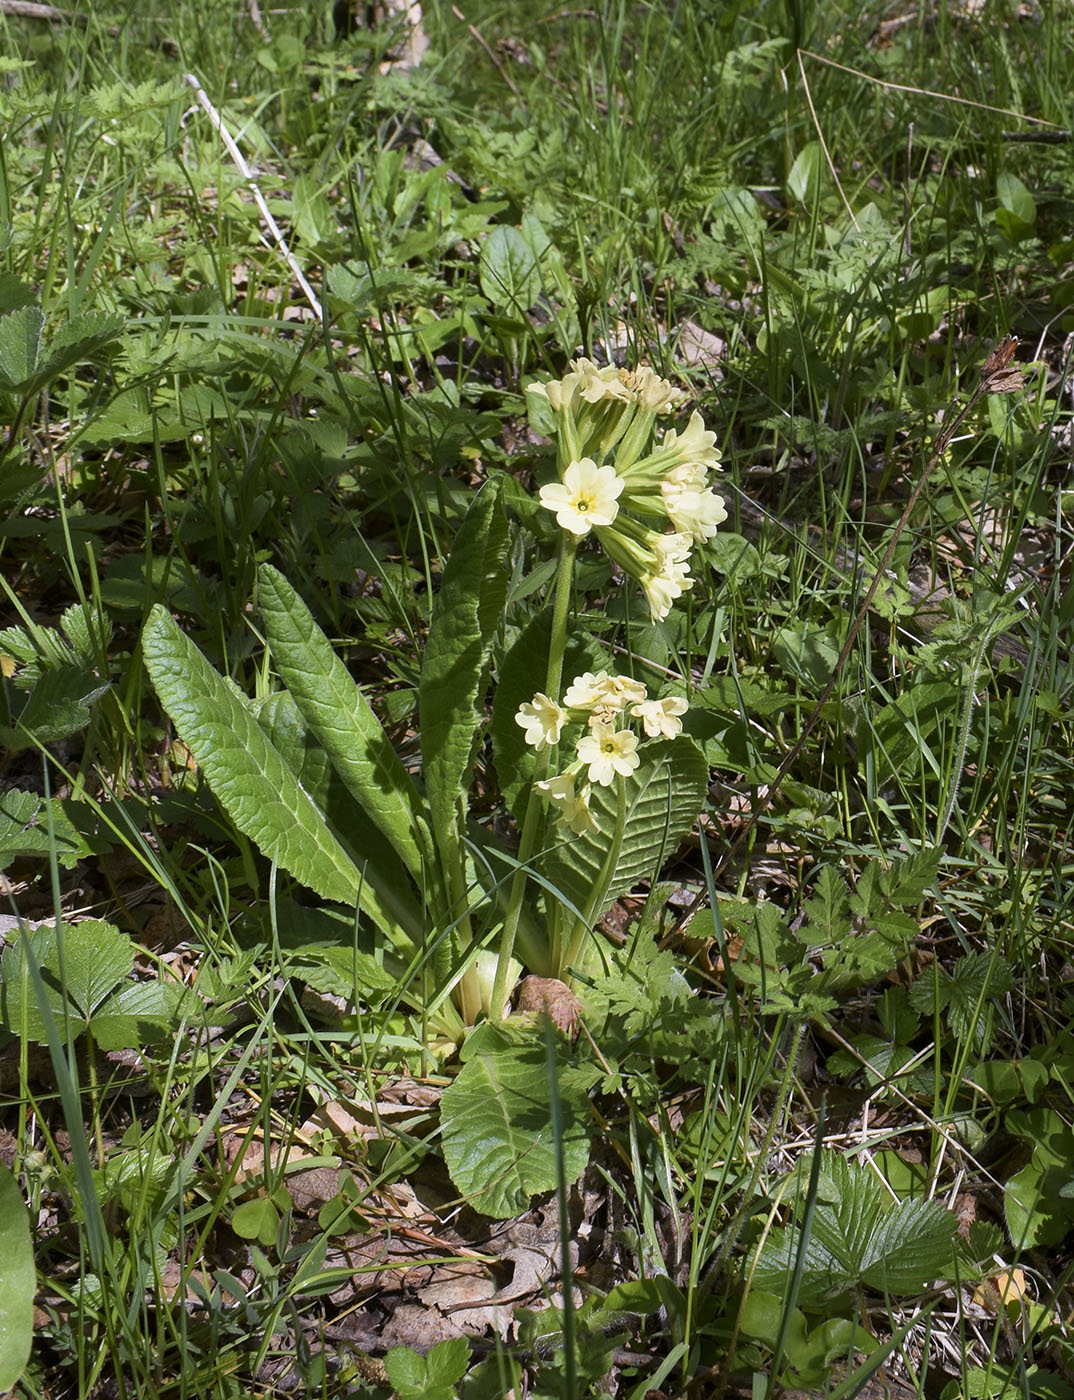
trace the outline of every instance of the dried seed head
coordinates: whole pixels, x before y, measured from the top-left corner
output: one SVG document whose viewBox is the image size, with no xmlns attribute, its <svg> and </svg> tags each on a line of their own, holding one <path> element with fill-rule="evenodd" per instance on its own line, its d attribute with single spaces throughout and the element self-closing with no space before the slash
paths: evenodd
<svg viewBox="0 0 1074 1400">
<path fill-rule="evenodd" d="M 987 378 L 1001 371 L 1006 369 L 1014 355 L 1018 343 L 1017 336 L 1008 334 L 999 342 L 986 359 L 982 368 L 982 377 Z"/>
<path fill-rule="evenodd" d="M 1017 392 L 1024 386 L 1024 372 L 1020 367 L 1008 368 L 1016 350 L 1018 342 L 1017 337 L 1007 334 L 997 345 L 987 357 L 982 368 L 982 388 L 986 394 L 1007 394 Z"/>
</svg>

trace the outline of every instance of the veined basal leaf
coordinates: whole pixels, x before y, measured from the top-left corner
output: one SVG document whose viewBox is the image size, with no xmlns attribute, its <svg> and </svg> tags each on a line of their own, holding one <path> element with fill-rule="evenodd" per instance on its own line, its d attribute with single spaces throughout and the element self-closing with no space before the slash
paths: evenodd
<svg viewBox="0 0 1074 1400">
<path fill-rule="evenodd" d="M 233 688 L 210 665 L 159 603 L 152 611 L 143 635 L 143 656 L 157 693 L 220 803 L 238 827 L 270 859 L 325 898 L 352 905 L 360 899 L 363 907 L 382 927 L 391 928 L 373 892 L 316 807 Z"/>
<path fill-rule="evenodd" d="M 423 765 L 432 829 L 437 835 L 447 865 L 454 864 L 465 800 L 484 713 L 482 703 L 492 640 L 502 620 L 508 582 L 507 559 L 508 531 L 497 482 L 490 481 L 476 494 L 456 537 L 435 604 L 421 675 L 420 710 Z"/>
<path fill-rule="evenodd" d="M 350 794 L 393 847 L 416 882 L 430 869 L 431 845 L 413 782 L 384 732 L 374 712 L 302 600 L 279 571 L 266 565 L 259 571 L 260 603 L 272 654 L 281 678 Z"/>
<path fill-rule="evenodd" d="M 604 896 L 603 908 L 644 879 L 653 878 L 693 826 L 706 798 L 709 768 L 697 747 L 682 735 L 674 740 L 648 740 L 640 746 L 641 765 L 625 782 L 627 817 L 616 867 Z M 601 875 L 616 825 L 618 787 L 614 784 L 606 788 L 597 786 L 591 790 L 590 807 L 598 829 L 578 835 L 562 827 L 549 826 L 549 839 L 560 843 L 545 853 L 538 862 L 541 873 L 578 908 L 584 910 Z"/>
<path fill-rule="evenodd" d="M 531 1196 L 555 1188 L 561 1163 L 568 1184 L 580 1176 L 588 1160 L 592 1116 L 587 1099 L 590 1082 L 583 1072 L 557 1057 L 555 1089 L 558 1095 L 563 1138 L 557 1146 L 553 1130 L 552 1089 L 544 1044 L 512 1045 L 490 1028 L 483 1036 L 482 1048 L 472 1055 L 441 1099 L 441 1128 L 444 1157 L 456 1187 L 474 1209 L 496 1218 L 507 1218 L 526 1208 Z"/>
</svg>

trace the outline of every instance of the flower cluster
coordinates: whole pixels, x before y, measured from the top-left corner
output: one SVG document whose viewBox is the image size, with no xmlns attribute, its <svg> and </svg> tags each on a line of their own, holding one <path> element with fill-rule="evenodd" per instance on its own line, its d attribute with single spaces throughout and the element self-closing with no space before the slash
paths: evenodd
<svg viewBox="0 0 1074 1400">
<path fill-rule="evenodd" d="M 519 707 L 514 720 L 526 731 L 524 740 L 538 751 L 558 744 L 564 724 L 584 720 L 588 728 L 577 744 L 574 761 L 560 774 L 535 785 L 556 806 L 558 818 L 578 834 L 597 827 L 588 805 L 592 786 L 610 787 L 617 775 L 628 776 L 639 766 L 638 737 L 628 725 L 628 716 L 640 722 L 646 736 L 674 738 L 683 730 L 681 716 L 688 710 L 687 700 L 676 696 L 651 701 L 643 683 L 603 671 L 577 676 L 559 702 L 540 692 Z"/>
<path fill-rule="evenodd" d="M 559 447 L 558 481 L 541 487 L 540 503 L 554 513 L 561 528 L 580 538 L 593 531 L 605 551 L 644 588 L 653 621 L 665 619 L 675 599 L 692 586 L 688 563 L 693 545 L 711 538 L 727 515 L 721 498 L 708 486 L 708 475 L 721 462 L 714 436 L 695 410 L 682 434 L 671 428 L 654 442 L 658 417 L 672 411 L 686 396 L 645 365 L 633 371 L 599 367 L 582 357 L 571 362 L 570 372 L 558 381 L 528 386 L 530 392 L 545 398 L 556 415 Z"/>
</svg>

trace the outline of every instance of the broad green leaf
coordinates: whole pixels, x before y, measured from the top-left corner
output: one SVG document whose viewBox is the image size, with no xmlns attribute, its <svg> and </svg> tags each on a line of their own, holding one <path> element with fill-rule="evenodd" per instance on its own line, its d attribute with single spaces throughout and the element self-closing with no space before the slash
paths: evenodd
<svg viewBox="0 0 1074 1400">
<path fill-rule="evenodd" d="M 47 1039 L 46 1027 L 26 964 L 24 938 L 29 938 L 35 959 L 41 970 L 48 1006 L 57 1021 L 74 1020 L 74 1034 L 80 1034 L 92 1021 L 93 1012 L 117 987 L 133 969 L 134 955 L 130 939 L 111 925 L 98 920 L 64 926 L 61 937 L 54 925 L 46 925 L 24 934 L 5 949 L 0 965 L 0 1016 L 10 1030 L 43 1044 Z"/>
<path fill-rule="evenodd" d="M 444 1157 L 456 1187 L 474 1209 L 496 1218 L 507 1218 L 526 1208 L 531 1196 L 556 1187 L 561 1155 L 563 1172 L 569 1185 L 581 1174 L 588 1160 L 592 1117 L 587 1095 L 590 1078 L 571 1066 L 561 1052 L 556 1069 L 563 1135 L 558 1148 L 553 1133 L 549 1073 L 544 1044 L 499 1045 L 491 1035 L 486 1045 L 469 1059 L 441 1100 L 441 1128 Z"/>
<path fill-rule="evenodd" d="M 446 866 L 453 862 L 465 812 L 474 756 L 484 714 L 483 704 L 491 643 L 502 622 L 508 581 L 507 555 L 508 533 L 497 481 L 489 481 L 478 492 L 458 531 L 434 607 L 421 675 L 420 712 L 423 769 L 428 797 L 430 825 L 437 837 Z"/>
<path fill-rule="evenodd" d="M 107 1051 L 135 1048 L 162 1042 L 172 1034 L 183 997 L 182 988 L 155 979 L 143 982 L 129 983 L 106 999 L 95 1012 L 90 1022 L 93 1036 L 100 1049 Z"/>
<path fill-rule="evenodd" d="M 802 149 L 796 158 L 787 178 L 787 191 L 793 198 L 806 205 L 811 205 L 819 195 L 825 175 L 825 167 L 822 149 L 818 141 L 810 141 Z"/>
<path fill-rule="evenodd" d="M 94 674 L 86 667 L 78 665 L 46 670 L 34 684 L 25 703 L 17 715 L 18 726 L 0 726 L 0 741 L 14 751 L 36 746 L 34 742 L 52 743 L 78 732 L 89 724 L 92 717 L 90 706 L 107 693 L 108 685 L 101 685 Z"/>
<path fill-rule="evenodd" d="M 772 653 L 784 674 L 804 688 L 809 693 L 819 693 L 830 678 L 840 651 L 840 643 L 824 629 L 808 623 L 776 629 L 772 636 L 771 647 Z"/>
<path fill-rule="evenodd" d="M 44 315 L 38 306 L 25 305 L 0 318 L 0 389 L 24 390 L 32 378 L 38 366 L 44 322 Z"/>
<path fill-rule="evenodd" d="M 957 1218 L 936 1201 L 908 1199 L 893 1203 L 885 1184 L 868 1168 L 849 1164 L 839 1153 L 825 1152 L 813 1217 L 812 1232 L 805 1250 L 805 1269 L 799 1297 L 802 1302 L 832 1304 L 863 1288 L 892 1298 L 923 1292 L 934 1279 L 956 1276 Z M 775 1230 L 757 1253 L 752 1277 L 755 1287 L 782 1294 L 802 1248 L 802 1237 L 797 1224 Z"/>
<path fill-rule="evenodd" d="M 92 920 L 66 926 L 61 933 L 54 933 L 57 949 L 56 971 L 63 974 L 63 991 L 85 1020 L 89 1021 L 102 1002 L 130 975 L 134 965 L 134 951 L 130 938 L 114 926 L 104 921 Z M 62 938 L 62 963 L 58 960 Z"/>
<path fill-rule="evenodd" d="M 1018 177 L 1009 172 L 1000 172 L 996 179 L 997 197 L 996 223 L 1002 233 L 1012 242 L 1032 236 L 1035 231 L 1037 219 L 1037 208 L 1031 192 Z"/>
<path fill-rule="evenodd" d="M 286 686 L 347 789 L 398 854 L 416 882 L 429 869 L 431 850 L 415 786 L 384 732 L 372 708 L 304 604 L 281 573 L 266 564 L 259 572 L 260 602 L 273 659 Z"/>
<path fill-rule="evenodd" d="M 103 1050 L 131 1048 L 161 1040 L 173 1028 L 183 994 L 180 988 L 154 980 L 138 983 L 127 980 L 135 962 L 132 941 L 118 929 L 103 921 L 92 920 L 63 926 L 59 934 L 53 925 L 42 926 L 28 934 L 34 957 L 40 969 L 48 1008 L 59 1023 L 69 1020 L 75 1037 L 89 1029 Z M 43 1044 L 47 1039 L 45 1021 L 26 965 L 24 935 L 9 944 L 0 963 L 0 1018 L 8 1029 Z"/>
<path fill-rule="evenodd" d="M 895 702 L 876 709 L 863 736 L 875 746 L 886 768 L 896 772 L 906 769 L 917 772 L 927 752 L 924 742 L 947 717 L 955 713 L 962 700 L 961 690 L 953 682 L 926 682 L 906 689 Z"/>
<path fill-rule="evenodd" d="M 231 1214 L 231 1227 L 240 1238 L 257 1242 L 267 1247 L 274 1242 L 279 1228 L 280 1213 L 273 1201 L 267 1197 L 259 1197 L 239 1205 Z"/>
<path fill-rule="evenodd" d="M 90 312 L 75 317 L 60 327 L 48 346 L 45 357 L 33 377 L 33 388 L 39 388 L 78 363 L 98 360 L 104 347 L 117 338 L 124 329 L 125 322 L 122 317 L 99 312 Z"/>
<path fill-rule="evenodd" d="M 482 244 L 479 266 L 479 280 L 482 292 L 494 306 L 522 314 L 535 304 L 541 292 L 540 268 L 536 251 L 519 230 L 509 225 L 495 226 Z"/>
<path fill-rule="evenodd" d="M 83 836 L 71 823 L 60 800 L 52 799 L 53 829 L 51 842 L 44 804 L 39 795 L 15 789 L 0 793 L 0 871 L 8 867 L 15 859 L 27 856 L 48 856 L 54 849 L 59 863 L 68 869 L 90 851 Z"/>
<path fill-rule="evenodd" d="M 456 1393 L 455 1386 L 468 1371 L 470 1360 L 470 1345 L 467 1338 L 461 1336 L 440 1341 L 423 1356 L 408 1347 L 396 1347 L 386 1352 L 384 1366 L 397 1400 L 455 1400 Z"/>
<path fill-rule="evenodd" d="M 265 855 L 324 898 L 347 904 L 358 902 L 382 927 L 391 928 L 369 884 L 327 826 L 324 818 L 257 723 L 237 692 L 214 670 L 161 605 L 154 606 L 143 635 L 143 655 L 158 696 L 205 775 L 211 789 L 239 830 L 249 837 Z"/>
<path fill-rule="evenodd" d="M 958 1222 L 953 1213 L 934 1200 L 905 1199 L 881 1214 L 868 1241 L 863 1243 L 860 1258 L 860 1276 L 864 1285 L 879 1294 L 906 1294 L 924 1291 L 935 1278 L 950 1276 L 955 1253 Z"/>
<path fill-rule="evenodd" d="M 1004 1211 L 1008 1230 L 1015 1249 L 1044 1248 L 1057 1245 L 1074 1224 L 1074 1199 L 1067 1193 L 1074 1174 L 1074 1133 L 1057 1110 L 1041 1106 L 1022 1114 L 1007 1113 L 1004 1126 L 1032 1145 L 1031 1160 L 1007 1181 L 1004 1194 Z"/>
<path fill-rule="evenodd" d="M 6 1167 L 0 1165 L 0 1393 L 12 1392 L 29 1359 L 33 1332 L 33 1302 L 36 1286 L 36 1276 L 28 1210 L 14 1177 Z"/>
<path fill-rule="evenodd" d="M 709 771 L 703 756 L 690 740 L 682 736 L 672 740 L 645 740 L 639 748 L 641 763 L 625 784 L 627 817 L 617 864 L 604 895 L 602 909 L 644 879 L 654 878 L 691 830 L 706 799 Z M 617 785 L 592 788 L 589 807 L 597 823 L 597 830 L 579 835 L 555 826 L 549 827 L 548 840 L 559 842 L 540 858 L 540 872 L 577 908 L 583 911 L 601 875 L 616 822 Z"/>
</svg>

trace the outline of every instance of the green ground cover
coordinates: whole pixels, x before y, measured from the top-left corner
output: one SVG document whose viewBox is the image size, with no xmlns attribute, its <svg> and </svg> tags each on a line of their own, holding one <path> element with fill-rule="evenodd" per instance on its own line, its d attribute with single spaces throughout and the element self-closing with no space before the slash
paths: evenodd
<svg viewBox="0 0 1074 1400">
<path fill-rule="evenodd" d="M 733 1396 L 1074 1397 L 1071 1291 L 1074 1190 L 1072 554 L 1070 359 L 1074 338 L 1074 40 L 1064 6 L 992 3 L 846 11 L 800 3 L 452 7 L 389 15 L 207 3 L 158 14 L 137 1 L 70 11 L 0 4 L 0 1384 L 21 1397 Z"/>
</svg>

